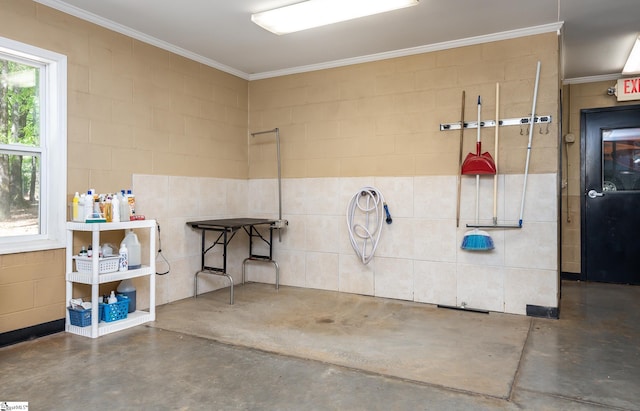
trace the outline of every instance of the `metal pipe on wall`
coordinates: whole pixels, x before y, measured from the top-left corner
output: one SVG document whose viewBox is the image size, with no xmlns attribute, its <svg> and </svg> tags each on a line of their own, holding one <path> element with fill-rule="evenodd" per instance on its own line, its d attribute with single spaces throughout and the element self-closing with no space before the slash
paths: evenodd
<svg viewBox="0 0 640 411">
<path fill-rule="evenodd" d="M 277 159 L 278 193 L 278 205 L 279 209 L 278 220 L 275 225 L 275 228 L 278 228 L 279 241 L 281 241 L 281 233 L 280 229 L 284 228 L 284 226 L 288 225 L 288 221 L 282 219 L 282 205 L 281 172 L 281 166 L 280 143 L 279 128 L 275 128 L 270 130 L 255 132 L 251 133 L 251 136 L 254 137 L 258 135 L 275 133 L 276 143 Z"/>
</svg>

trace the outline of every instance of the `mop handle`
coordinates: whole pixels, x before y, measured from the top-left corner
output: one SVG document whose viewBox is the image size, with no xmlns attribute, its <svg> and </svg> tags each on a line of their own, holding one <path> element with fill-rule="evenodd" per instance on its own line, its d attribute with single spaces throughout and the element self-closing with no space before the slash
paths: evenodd
<svg viewBox="0 0 640 411">
<path fill-rule="evenodd" d="M 477 140 L 476 147 L 477 155 L 480 156 L 481 154 L 481 146 L 480 148 L 481 140 L 481 97 L 479 94 L 478 98 L 477 115 L 478 115 L 477 124 Z M 476 173 L 476 202 L 475 219 L 475 223 L 479 225 L 479 197 L 480 179 L 480 175 Z"/>
<path fill-rule="evenodd" d="M 529 134 L 526 159 L 524 180 L 520 213 L 519 220 L 519 226 L 522 227 L 523 221 L 523 216 L 524 210 L 527 181 L 530 159 L 532 140 L 535 117 L 535 113 L 539 81 L 541 64 L 538 60 L 537 65 L 536 76 L 535 81 L 533 99 L 531 114 L 531 118 L 529 122 Z"/>
<path fill-rule="evenodd" d="M 476 146 L 477 150 L 477 154 L 480 154 L 480 150 L 481 134 L 481 97 L 479 94 L 478 98 L 478 102 L 477 109 L 478 113 L 477 130 L 477 141 Z"/>
<path fill-rule="evenodd" d="M 475 220 L 475 225 L 479 224 L 479 199 L 480 179 L 480 175 L 476 173 L 476 196 L 475 200 L 476 200 Z"/>
</svg>

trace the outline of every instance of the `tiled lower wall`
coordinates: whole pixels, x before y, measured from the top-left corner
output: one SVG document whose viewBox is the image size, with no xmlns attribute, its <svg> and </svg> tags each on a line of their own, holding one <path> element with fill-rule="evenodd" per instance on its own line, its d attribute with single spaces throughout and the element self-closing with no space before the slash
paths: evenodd
<svg viewBox="0 0 640 411">
<path fill-rule="evenodd" d="M 460 305 L 493 311 L 526 314 L 526 304 L 556 307 L 558 302 L 557 176 L 553 174 L 537 174 L 528 176 L 523 228 L 488 230 L 496 248 L 489 252 L 471 252 L 459 248 L 469 223 L 475 220 L 476 179 L 472 176 L 463 176 L 460 226 L 456 228 L 457 176 L 286 179 L 282 181 L 283 218 L 289 221 L 289 226 L 274 238 L 274 257 L 280 266 L 280 283 L 286 285 L 331 290 L 435 304 Z M 162 250 L 171 265 L 171 274 L 158 278 L 157 301 L 161 304 L 192 296 L 194 292 L 194 274 L 200 265 L 200 234 L 185 224 L 190 220 L 230 217 L 278 217 L 278 193 L 276 180 L 244 180 L 136 175 L 133 183 L 139 212 L 160 222 Z M 347 206 L 352 196 L 366 186 L 373 186 L 383 194 L 393 217 L 393 224 L 384 224 L 374 259 L 366 266 L 357 258 L 350 244 L 346 220 Z M 523 182 L 523 175 L 501 175 L 498 179 L 498 224 L 518 224 Z M 241 264 L 247 253 L 247 236 L 241 232 L 232 240 L 228 257 L 229 271 L 237 285 L 241 280 Z M 480 188 L 480 224 L 492 224 L 493 206 L 493 177 L 482 176 Z M 247 263 L 247 276 L 249 280 L 271 283 L 275 280 L 273 264 Z M 211 275 L 199 275 L 199 293 L 228 286 L 226 279 Z M 215 264 L 220 258 L 220 251 L 209 253 L 208 264 Z M 167 266 L 159 260 L 158 272 Z"/>
</svg>

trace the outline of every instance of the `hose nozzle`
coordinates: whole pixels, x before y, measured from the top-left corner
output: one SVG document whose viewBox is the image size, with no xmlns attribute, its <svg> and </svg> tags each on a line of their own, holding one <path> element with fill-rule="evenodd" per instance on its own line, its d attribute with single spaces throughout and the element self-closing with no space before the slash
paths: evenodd
<svg viewBox="0 0 640 411">
<path fill-rule="evenodd" d="M 384 210 L 386 215 L 386 220 L 385 220 L 387 224 L 391 224 L 392 222 L 392 217 L 391 217 L 387 204 L 385 203 L 387 202 L 383 203 Z"/>
</svg>

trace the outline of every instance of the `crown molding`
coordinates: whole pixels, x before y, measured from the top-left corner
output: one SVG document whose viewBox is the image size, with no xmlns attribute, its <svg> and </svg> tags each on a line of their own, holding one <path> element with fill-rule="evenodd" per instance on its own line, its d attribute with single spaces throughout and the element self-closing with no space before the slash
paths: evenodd
<svg viewBox="0 0 640 411">
<path fill-rule="evenodd" d="M 564 79 L 562 82 L 563 85 L 575 84 L 590 83 L 605 81 L 616 81 L 621 78 L 623 78 L 623 74 L 609 74 L 607 75 L 603 75 L 583 77 L 572 78 L 568 79 Z"/>
<path fill-rule="evenodd" d="M 257 80 L 306 72 L 340 67 L 388 59 L 425 53 L 455 48 L 528 36 L 547 33 L 551 32 L 555 32 L 559 34 L 564 22 L 557 22 L 543 25 L 473 37 L 397 50 L 328 62 L 310 65 L 301 66 L 280 70 L 258 73 L 249 75 L 249 80 Z"/>
<path fill-rule="evenodd" d="M 76 7 L 59 0 L 33 0 L 36 2 L 89 22 L 130 37 L 140 41 L 157 47 L 208 66 L 247 80 L 250 76 L 246 73 L 205 57 L 143 33 L 99 16 Z"/>
<path fill-rule="evenodd" d="M 218 62 L 130 28 L 81 9 L 59 0 L 33 0 L 38 3 L 138 40 L 241 78 L 250 81 L 339 67 L 419 54 L 455 48 L 552 32 L 560 33 L 564 22 L 559 22 L 485 35 L 385 52 L 344 59 L 265 72 L 250 74 Z"/>
</svg>

